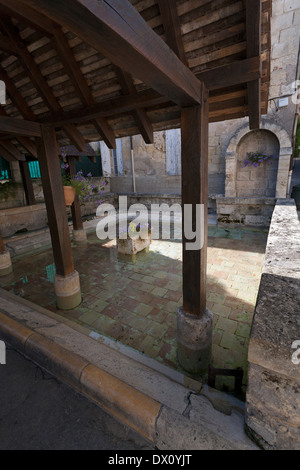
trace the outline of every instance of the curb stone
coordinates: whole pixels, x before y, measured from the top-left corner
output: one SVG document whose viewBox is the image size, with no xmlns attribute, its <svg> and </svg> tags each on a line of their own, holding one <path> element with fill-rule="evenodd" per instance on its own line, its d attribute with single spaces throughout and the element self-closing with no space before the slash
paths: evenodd
<svg viewBox="0 0 300 470">
<path fill-rule="evenodd" d="M 206 390 L 206 396 L 194 390 L 174 382 L 158 372 L 150 370 L 149 382 L 156 384 L 154 389 L 141 390 L 140 382 L 134 380 L 135 374 L 139 375 L 143 366 L 135 361 L 130 361 L 130 366 L 136 369 L 132 375 L 130 384 L 117 377 L 115 369 L 105 370 L 98 364 L 105 366 L 105 360 L 93 361 L 79 349 L 80 354 L 74 352 L 65 339 L 59 338 L 55 341 L 51 337 L 51 324 L 55 330 L 68 328 L 63 322 L 59 324 L 39 312 L 34 311 L 30 327 L 24 324 L 24 317 L 29 317 L 22 298 L 20 310 L 22 319 L 16 318 L 17 304 L 17 297 L 12 310 L 8 312 L 2 307 L 0 313 L 0 338 L 44 369 L 95 402 L 117 419 L 141 434 L 160 450 L 257 450 L 258 448 L 246 435 L 244 429 L 244 417 L 240 409 L 242 405 L 233 406 L 231 414 L 218 411 L 213 405 Z M 166 381 L 170 382 L 169 387 L 179 392 L 178 404 L 168 392 L 162 395 L 156 390 L 159 383 L 163 388 Z M 92 347 L 104 347 L 92 338 L 88 338 Z M 7 310 L 9 304 L 2 303 Z M 75 335 L 71 341 L 75 342 Z M 25 301 L 29 305 L 35 306 Z"/>
</svg>

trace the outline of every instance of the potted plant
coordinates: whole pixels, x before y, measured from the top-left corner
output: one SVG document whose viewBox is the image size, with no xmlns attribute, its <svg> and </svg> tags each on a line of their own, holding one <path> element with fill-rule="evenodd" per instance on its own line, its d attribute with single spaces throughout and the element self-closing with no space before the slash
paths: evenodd
<svg viewBox="0 0 300 470">
<path fill-rule="evenodd" d="M 90 172 L 85 178 L 81 170 L 76 173 L 75 177 L 68 174 L 63 174 L 62 176 L 64 193 L 65 195 L 65 201 L 67 206 L 71 206 L 75 199 L 76 194 L 77 194 L 81 202 L 94 195 L 102 193 L 107 183 L 106 181 L 102 181 L 96 185 L 92 179 L 92 175 Z M 64 163 L 60 166 L 65 170 L 69 168 L 69 164 Z M 100 203 L 102 201 L 97 201 Z"/>
</svg>

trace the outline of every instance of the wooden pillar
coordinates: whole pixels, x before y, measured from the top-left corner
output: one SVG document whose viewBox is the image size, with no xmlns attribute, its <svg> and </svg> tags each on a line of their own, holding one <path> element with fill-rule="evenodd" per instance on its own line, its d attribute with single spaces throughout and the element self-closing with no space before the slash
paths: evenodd
<svg viewBox="0 0 300 470">
<path fill-rule="evenodd" d="M 35 205 L 36 203 L 35 197 L 34 194 L 33 185 L 29 169 L 29 165 L 27 161 L 19 161 L 20 170 L 24 189 L 27 205 Z"/>
<path fill-rule="evenodd" d="M 209 112 L 208 99 L 208 93 L 203 84 L 201 105 L 182 109 L 181 116 L 181 126 L 182 176 L 183 250 L 183 306 L 178 313 L 178 358 L 183 368 L 194 373 L 207 373 L 210 361 L 212 336 L 212 315 L 206 308 L 207 241 L 207 217 L 208 195 L 208 116 Z M 190 244 L 190 234 L 187 234 L 185 225 L 187 221 L 188 207 L 192 208 L 193 219 L 192 224 L 192 231 L 196 233 L 196 216 L 200 222 L 201 239 L 199 232 L 192 250 Z"/>
<path fill-rule="evenodd" d="M 38 154 L 45 201 L 52 244 L 54 260 L 56 268 L 56 273 L 54 285 L 56 294 L 58 307 L 62 309 L 70 309 L 75 307 L 81 302 L 81 298 L 79 276 L 74 267 L 73 257 L 63 189 L 62 183 L 60 162 L 58 155 L 58 148 L 54 129 L 41 125 L 41 137 L 38 141 Z"/>
<path fill-rule="evenodd" d="M 71 211 L 73 224 L 73 240 L 79 242 L 83 242 L 87 240 L 86 233 L 84 229 L 83 224 L 81 212 L 80 201 L 78 195 L 76 194 L 74 202 L 71 207 Z M 75 157 L 71 156 L 68 156 L 67 159 L 69 167 L 66 172 L 71 176 L 75 176 L 76 172 Z"/>
<path fill-rule="evenodd" d="M 0 234 L 0 253 L 2 253 L 6 251 L 6 250 L 3 239 L 1 233 Z"/>
</svg>

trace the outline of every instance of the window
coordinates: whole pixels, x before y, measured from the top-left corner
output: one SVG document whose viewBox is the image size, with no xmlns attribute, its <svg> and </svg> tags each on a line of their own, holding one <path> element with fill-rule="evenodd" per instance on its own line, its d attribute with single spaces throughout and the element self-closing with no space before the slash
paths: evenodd
<svg viewBox="0 0 300 470">
<path fill-rule="evenodd" d="M 0 157 L 0 180 L 12 179 L 11 172 L 9 162 L 4 159 L 5 158 Z"/>
<path fill-rule="evenodd" d="M 38 161 L 29 161 L 28 164 L 30 175 L 32 179 L 36 179 L 41 178 L 39 163 Z"/>
</svg>

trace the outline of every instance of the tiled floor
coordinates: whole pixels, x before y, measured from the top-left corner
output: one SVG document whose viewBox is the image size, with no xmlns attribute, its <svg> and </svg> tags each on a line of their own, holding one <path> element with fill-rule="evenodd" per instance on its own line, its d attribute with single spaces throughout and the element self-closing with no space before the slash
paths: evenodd
<svg viewBox="0 0 300 470">
<path fill-rule="evenodd" d="M 178 307 L 182 305 L 181 276 L 181 243 L 177 241 L 153 241 L 149 253 L 140 252 L 134 260 L 125 255 L 118 255 L 114 241 L 102 242 L 93 233 L 88 236 L 88 243 L 84 245 L 73 245 L 73 251 L 76 268 L 80 274 L 83 302 L 78 308 L 67 312 L 61 312 L 56 309 L 52 282 L 55 272 L 51 248 L 13 258 L 14 270 L 13 274 L 1 280 L 1 286 L 23 297 L 64 316 L 85 327 L 129 346 L 173 368 L 180 370 L 176 357 L 176 316 Z M 267 237 L 265 232 L 259 231 L 227 229 L 210 226 L 209 231 L 208 268 L 208 308 L 213 312 L 214 322 L 213 345 L 213 366 L 223 368 L 243 367 L 244 371 L 244 383 L 246 383 L 247 357 L 248 340 L 261 272 Z M 222 388 L 223 384 L 232 387 L 232 379 L 226 378 L 217 382 L 217 388 Z"/>
</svg>

